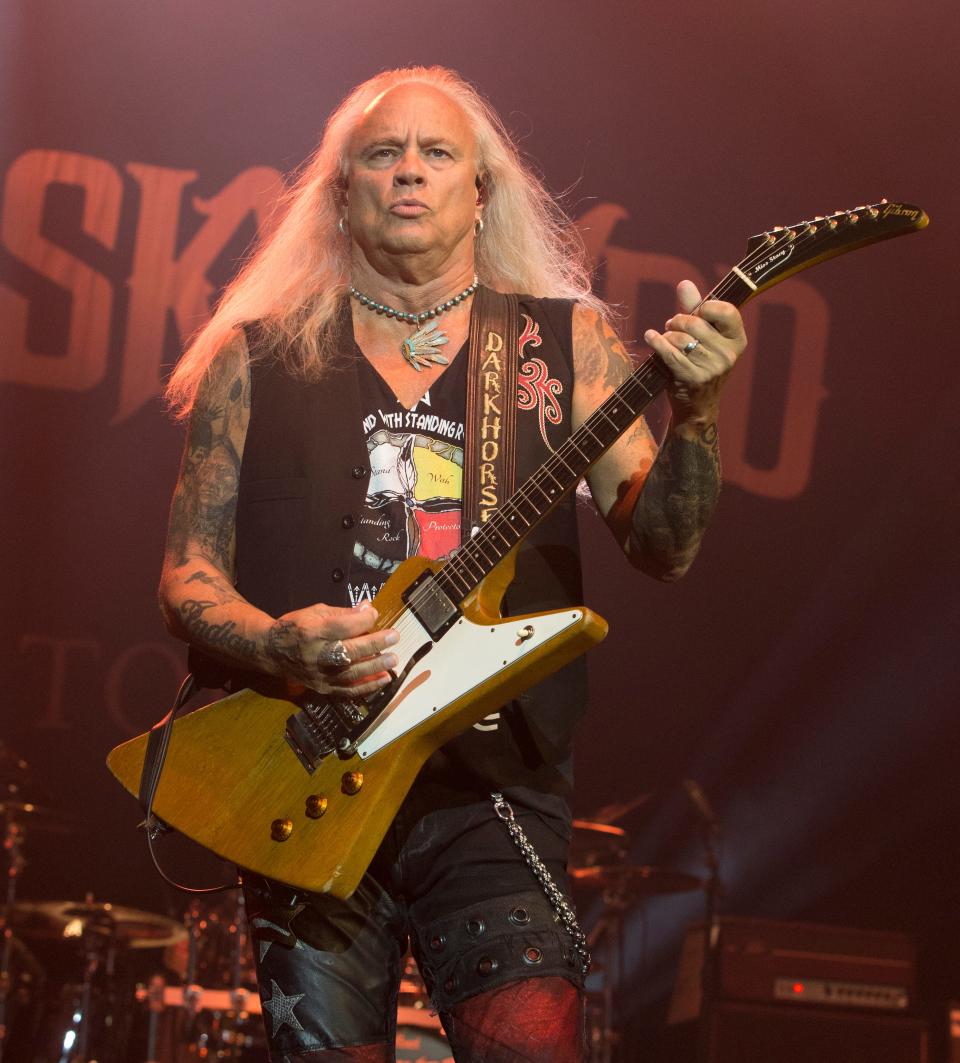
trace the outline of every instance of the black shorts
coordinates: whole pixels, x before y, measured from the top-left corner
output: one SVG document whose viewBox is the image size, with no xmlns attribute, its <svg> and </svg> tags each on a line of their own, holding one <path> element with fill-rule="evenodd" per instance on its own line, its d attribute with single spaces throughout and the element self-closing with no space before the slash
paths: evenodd
<svg viewBox="0 0 960 1063">
<path fill-rule="evenodd" d="M 247 873 L 244 888 L 271 1054 L 276 1057 L 313 1050 L 392 1041 L 395 1036 L 396 1006 L 403 957 L 409 944 L 439 1015 L 467 998 L 517 979 L 560 975 L 582 989 L 582 977 L 570 940 L 489 799 L 457 807 L 436 809 L 422 816 L 411 801 L 402 808 L 358 889 L 346 900 L 306 892 Z M 569 900 L 566 858 L 570 835 L 570 812 L 564 799 L 515 787 L 505 792 L 525 833 Z"/>
</svg>

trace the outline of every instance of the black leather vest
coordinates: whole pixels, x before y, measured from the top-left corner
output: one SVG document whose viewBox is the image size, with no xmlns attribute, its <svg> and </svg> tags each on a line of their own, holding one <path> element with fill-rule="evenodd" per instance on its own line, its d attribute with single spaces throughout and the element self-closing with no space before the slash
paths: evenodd
<svg viewBox="0 0 960 1063">
<path fill-rule="evenodd" d="M 355 537 L 353 528 L 369 479 L 356 372 L 358 352 L 346 314 L 339 356 L 316 383 L 294 378 L 260 345 L 259 330 L 249 325 L 246 336 L 252 353 L 252 408 L 240 475 L 236 546 L 237 588 L 248 601 L 274 616 L 318 602 L 339 601 Z M 574 724 L 587 705 L 585 668 L 582 658 L 536 686 L 502 713 L 499 726 L 491 732 L 471 729 L 438 752 L 424 771 L 439 787 L 482 792 L 496 786 L 527 785 L 544 792 L 565 793 L 571 786 L 570 754 Z M 570 301 L 521 298 L 521 351 L 518 426 L 517 483 L 521 484 L 569 433 L 573 375 Z M 504 611 L 509 615 L 581 603 L 582 592 L 574 498 L 568 496 L 527 538 L 518 554 L 516 579 L 507 592 Z"/>
</svg>

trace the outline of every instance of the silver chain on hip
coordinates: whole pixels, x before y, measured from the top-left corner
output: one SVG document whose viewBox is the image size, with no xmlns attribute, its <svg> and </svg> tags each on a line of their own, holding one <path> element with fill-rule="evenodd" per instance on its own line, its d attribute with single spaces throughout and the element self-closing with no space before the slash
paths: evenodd
<svg viewBox="0 0 960 1063">
<path fill-rule="evenodd" d="M 503 821 L 508 832 L 554 910 L 559 921 L 572 940 L 572 946 L 577 958 L 581 974 L 585 976 L 589 973 L 591 958 L 586 937 L 582 930 L 572 907 L 557 885 L 545 864 L 540 858 L 515 817 L 512 807 L 501 793 L 495 792 L 490 795 L 496 815 Z"/>
</svg>

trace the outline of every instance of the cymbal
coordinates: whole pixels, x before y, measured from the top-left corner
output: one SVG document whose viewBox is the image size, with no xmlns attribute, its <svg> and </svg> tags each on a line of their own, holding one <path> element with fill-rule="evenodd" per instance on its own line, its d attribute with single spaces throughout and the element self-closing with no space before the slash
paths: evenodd
<svg viewBox="0 0 960 1063">
<path fill-rule="evenodd" d="M 569 863 L 571 867 L 588 867 L 596 865 L 606 865 L 621 861 L 627 855 L 628 847 L 625 829 L 602 822 L 574 818 L 572 835 L 569 852 Z"/>
<path fill-rule="evenodd" d="M 608 824 L 620 819 L 636 809 L 641 807 L 652 799 L 653 793 L 642 793 L 624 802 L 615 802 L 598 809 L 594 815 L 594 820 Z"/>
<path fill-rule="evenodd" d="M 634 897 L 648 896 L 658 894 L 690 891 L 702 888 L 702 880 L 695 875 L 666 868 L 647 865 L 613 864 L 573 868 L 569 872 L 574 886 L 616 892 Z"/>
<path fill-rule="evenodd" d="M 607 823 L 597 822 L 581 819 L 573 819 L 572 824 L 573 828 L 577 830 L 610 836 L 625 837 L 626 831 L 622 828 Z"/>
<path fill-rule="evenodd" d="M 20 936 L 47 939 L 79 939 L 86 932 L 92 932 L 114 940 L 127 948 L 138 949 L 167 947 L 187 938 L 187 929 L 170 918 L 152 913 L 105 903 L 91 903 L 67 901 L 21 902 L 13 905 L 8 911 L 10 924 Z"/>
</svg>

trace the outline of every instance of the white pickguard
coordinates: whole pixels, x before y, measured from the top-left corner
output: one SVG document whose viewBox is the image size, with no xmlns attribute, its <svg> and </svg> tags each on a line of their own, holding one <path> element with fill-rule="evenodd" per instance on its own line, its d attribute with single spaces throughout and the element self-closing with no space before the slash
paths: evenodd
<svg viewBox="0 0 960 1063">
<path fill-rule="evenodd" d="M 492 624 L 477 624 L 462 616 L 416 664 L 373 727 L 356 745 L 360 758 L 366 758 L 478 687 L 492 676 L 518 661 L 583 619 L 583 610 L 568 609 L 531 618 L 511 618 Z M 404 622 L 407 629 L 394 649 L 401 668 L 431 638 L 409 613 Z"/>
</svg>

